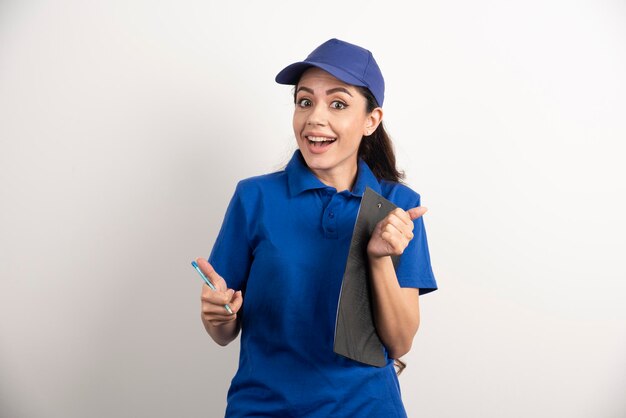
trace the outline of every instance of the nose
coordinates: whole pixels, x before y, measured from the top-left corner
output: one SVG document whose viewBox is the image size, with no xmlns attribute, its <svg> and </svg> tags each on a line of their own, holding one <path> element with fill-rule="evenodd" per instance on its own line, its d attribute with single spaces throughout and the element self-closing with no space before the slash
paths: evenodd
<svg viewBox="0 0 626 418">
<path fill-rule="evenodd" d="M 308 116 L 306 124 L 312 126 L 316 125 L 319 126 L 325 126 L 327 123 L 327 116 L 325 106 L 321 104 L 317 104 L 311 108 Z"/>
</svg>

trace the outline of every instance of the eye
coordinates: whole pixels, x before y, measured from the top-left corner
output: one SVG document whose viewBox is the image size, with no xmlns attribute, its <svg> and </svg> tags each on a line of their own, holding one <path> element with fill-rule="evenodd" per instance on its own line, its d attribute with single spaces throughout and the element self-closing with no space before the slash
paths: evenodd
<svg viewBox="0 0 626 418">
<path fill-rule="evenodd" d="M 347 105 L 344 103 L 340 101 L 336 100 L 331 103 L 331 108 L 335 109 L 340 110 L 347 108 Z"/>
<path fill-rule="evenodd" d="M 311 100 L 310 100 L 306 98 L 303 98 L 298 100 L 297 105 L 301 107 L 307 107 L 311 106 L 312 103 Z"/>
</svg>

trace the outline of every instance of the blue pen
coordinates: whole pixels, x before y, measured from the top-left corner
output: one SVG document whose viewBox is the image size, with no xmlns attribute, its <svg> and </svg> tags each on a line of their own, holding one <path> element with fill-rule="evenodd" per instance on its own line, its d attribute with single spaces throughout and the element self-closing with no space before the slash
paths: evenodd
<svg viewBox="0 0 626 418">
<path fill-rule="evenodd" d="M 196 270 L 200 275 L 206 284 L 213 290 L 217 290 L 215 286 L 213 284 L 204 274 L 200 269 L 196 261 L 192 261 L 191 264 Z M 228 304 L 224 305 L 224 306 L 226 310 L 227 310 L 229 314 L 233 314 L 232 310 Z"/>
</svg>

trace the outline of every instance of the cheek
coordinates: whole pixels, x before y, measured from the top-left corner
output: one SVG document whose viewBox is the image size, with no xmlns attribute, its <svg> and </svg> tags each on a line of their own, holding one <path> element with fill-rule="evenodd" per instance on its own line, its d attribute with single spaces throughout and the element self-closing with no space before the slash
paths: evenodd
<svg viewBox="0 0 626 418">
<path fill-rule="evenodd" d="M 343 122 L 342 126 L 342 130 L 347 137 L 354 140 L 359 140 L 362 138 L 363 132 L 364 121 L 359 118 L 351 118 Z"/>
<path fill-rule="evenodd" d="M 294 112 L 292 120 L 292 125 L 294 132 L 296 135 L 296 137 L 298 133 L 301 129 L 301 124 L 299 115 L 295 112 Z"/>
</svg>

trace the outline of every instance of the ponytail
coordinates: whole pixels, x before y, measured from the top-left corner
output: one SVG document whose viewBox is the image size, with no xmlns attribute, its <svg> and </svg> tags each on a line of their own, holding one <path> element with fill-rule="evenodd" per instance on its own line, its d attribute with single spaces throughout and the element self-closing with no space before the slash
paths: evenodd
<svg viewBox="0 0 626 418">
<path fill-rule="evenodd" d="M 369 136 L 363 136 L 358 152 L 358 156 L 364 160 L 378 179 L 383 179 L 395 182 L 401 183 L 405 176 L 405 172 L 397 170 L 395 156 L 391 139 L 386 131 L 382 121 L 378 126 L 374 133 Z M 369 113 L 379 106 L 376 100 L 370 91 L 364 87 L 357 87 L 366 99 L 367 103 L 366 111 Z"/>
<path fill-rule="evenodd" d="M 394 365 L 396 368 L 396 374 L 399 376 L 406 367 L 406 363 L 403 361 L 399 359 L 394 359 Z"/>
</svg>

